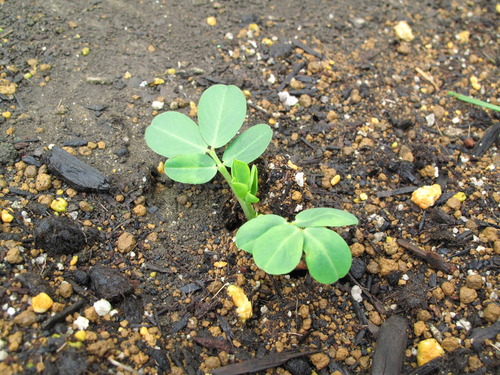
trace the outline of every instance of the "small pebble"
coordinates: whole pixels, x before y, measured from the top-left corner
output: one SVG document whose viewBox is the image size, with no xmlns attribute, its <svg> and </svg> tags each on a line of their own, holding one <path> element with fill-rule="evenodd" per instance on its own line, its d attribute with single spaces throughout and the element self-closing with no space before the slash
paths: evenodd
<svg viewBox="0 0 500 375">
<path fill-rule="evenodd" d="M 53 200 L 50 205 L 50 208 L 57 212 L 65 212 L 68 205 L 68 202 L 63 198 L 57 198 Z"/>
<path fill-rule="evenodd" d="M 460 302 L 466 304 L 470 303 L 476 300 L 477 296 L 477 294 L 476 290 L 466 287 L 462 287 L 459 292 Z"/>
<path fill-rule="evenodd" d="M 84 212 L 92 212 L 93 210 L 93 206 L 89 203 L 85 201 L 80 201 L 79 204 L 79 208 Z"/>
<path fill-rule="evenodd" d="M 299 315 L 304 319 L 309 318 L 310 314 L 309 306 L 304 304 L 299 307 Z"/>
<path fill-rule="evenodd" d="M 16 325 L 22 326 L 24 327 L 29 326 L 36 322 L 37 318 L 35 313 L 30 310 L 26 310 L 15 316 L 13 320 Z"/>
<path fill-rule="evenodd" d="M 496 303 L 492 302 L 494 303 L 489 303 L 486 307 L 484 311 L 483 316 L 489 323 L 495 323 L 500 317 L 500 306 Z"/>
<path fill-rule="evenodd" d="M 41 293 L 32 298 L 32 306 L 33 310 L 37 313 L 44 313 L 49 310 L 52 306 L 53 305 L 53 301 L 51 297 L 45 293 Z"/>
<path fill-rule="evenodd" d="M 414 329 L 413 329 L 416 336 L 421 336 L 427 329 L 427 328 L 426 324 L 422 321 L 417 321 L 414 325 Z"/>
<path fill-rule="evenodd" d="M 328 366 L 330 359 L 325 353 L 317 353 L 310 356 L 310 359 L 312 363 L 316 368 L 317 370 L 321 370 Z"/>
<path fill-rule="evenodd" d="M 35 183 L 35 187 L 40 193 L 40 191 L 44 191 L 50 189 L 52 185 L 52 180 L 50 175 L 43 173 L 42 173 L 37 176 Z"/>
<path fill-rule="evenodd" d="M 426 209 L 434 205 L 437 200 L 438 200 L 442 193 L 441 187 L 439 184 L 435 184 L 431 186 L 424 186 L 419 188 L 412 193 L 411 200 L 421 208 Z"/>
<path fill-rule="evenodd" d="M 138 216 L 144 216 L 147 214 L 147 210 L 145 206 L 141 204 L 137 204 L 133 209 L 133 213 Z"/>
<path fill-rule="evenodd" d="M 107 314 L 111 311 L 112 307 L 109 301 L 108 301 L 104 299 L 100 299 L 93 304 L 93 306 L 97 315 L 102 316 L 106 315 Z"/>
<path fill-rule="evenodd" d="M 11 264 L 18 264 L 23 262 L 23 257 L 22 259 L 21 253 L 18 247 L 16 246 L 17 247 L 13 247 L 7 251 L 7 253 L 4 260 Z"/>
<path fill-rule="evenodd" d="M 477 290 L 481 289 L 483 285 L 483 281 L 482 276 L 477 274 L 472 274 L 474 275 L 468 275 L 466 279 L 466 283 L 467 287 L 472 289 Z"/>
<path fill-rule="evenodd" d="M 417 362 L 418 366 L 421 366 L 435 358 L 442 356 L 444 353 L 444 351 L 440 344 L 434 339 L 430 338 L 419 342 L 417 350 Z"/>
<path fill-rule="evenodd" d="M 447 337 L 445 338 L 444 338 L 441 344 L 443 348 L 446 352 L 451 352 L 459 348 L 460 348 L 460 344 L 457 338 L 453 337 Z"/>
<path fill-rule="evenodd" d="M 118 251 L 123 253 L 125 252 L 129 252 L 135 247 L 137 242 L 135 238 L 131 233 L 125 232 L 118 238 L 116 245 Z"/>
<path fill-rule="evenodd" d="M 443 282 L 443 283 L 441 286 L 442 289 L 444 294 L 448 296 L 450 296 L 454 294 L 455 292 L 455 287 L 453 283 L 449 282 Z"/>
<path fill-rule="evenodd" d="M 62 282 L 58 289 L 58 291 L 59 295 L 64 298 L 68 298 L 72 296 L 73 292 L 73 288 L 71 284 L 67 282 Z"/>
<path fill-rule="evenodd" d="M 2 222 L 7 223 L 9 223 L 13 221 L 14 219 L 14 217 L 11 211 L 6 209 L 2 209 L 1 214 L 1 218 Z"/>
<path fill-rule="evenodd" d="M 401 21 L 393 27 L 397 37 L 402 40 L 408 42 L 410 42 L 415 38 L 412 32 L 411 28 L 406 21 Z"/>
<path fill-rule="evenodd" d="M 381 258 L 379 261 L 380 269 L 380 274 L 383 276 L 387 276 L 392 273 L 396 271 L 398 271 L 398 265 L 396 261 L 392 259 Z"/>
<path fill-rule="evenodd" d="M 217 21 L 215 17 L 211 16 L 206 19 L 206 23 L 211 26 L 215 26 L 217 25 Z"/>
<path fill-rule="evenodd" d="M 311 106 L 312 102 L 312 100 L 310 96 L 306 94 L 304 94 L 299 97 L 299 104 L 304 107 L 307 108 Z"/>
</svg>

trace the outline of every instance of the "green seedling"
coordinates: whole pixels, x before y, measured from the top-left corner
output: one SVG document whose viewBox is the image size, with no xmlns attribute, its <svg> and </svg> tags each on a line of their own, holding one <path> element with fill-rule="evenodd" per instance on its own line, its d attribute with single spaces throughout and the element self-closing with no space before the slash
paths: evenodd
<svg viewBox="0 0 500 375">
<path fill-rule="evenodd" d="M 255 165 L 251 167 L 247 164 L 258 158 L 266 149 L 272 137 L 272 130 L 267 124 L 261 124 L 253 126 L 233 139 L 240 129 L 246 116 L 246 101 L 242 92 L 235 86 L 215 85 L 206 90 L 201 96 L 198 108 L 198 124 L 183 114 L 176 112 L 165 112 L 155 117 L 152 123 L 146 130 L 145 139 L 149 147 L 159 154 L 167 158 L 164 167 L 165 172 L 171 179 L 182 183 L 201 184 L 210 181 L 218 170 L 228 183 L 243 210 L 248 221 L 238 231 L 236 237 L 237 246 L 252 254 L 258 267 L 273 275 L 289 273 L 304 259 L 313 278 L 322 283 L 329 284 L 346 275 L 352 265 L 352 257 L 348 244 L 335 232 L 326 228 L 358 224 L 357 217 L 347 212 L 330 208 L 315 208 L 303 211 L 296 215 L 295 220 L 289 223 L 282 217 L 275 215 L 257 215 L 252 203 L 258 203 L 258 171 Z M 228 145 L 220 159 L 215 149 Z"/>
<path fill-rule="evenodd" d="M 201 96 L 198 108 L 198 117 L 199 125 L 184 114 L 171 111 L 165 112 L 155 117 L 145 134 L 146 143 L 155 152 L 168 158 L 164 166 L 165 172 L 172 180 L 183 183 L 200 184 L 210 181 L 219 171 L 231 187 L 248 220 L 257 216 L 252 204 L 258 202 L 257 194 L 258 186 L 257 168 L 252 167 L 251 172 L 248 164 L 258 158 L 266 149 L 272 137 L 272 130 L 267 124 L 259 124 L 251 127 L 231 141 L 241 128 L 246 116 L 246 100 L 241 90 L 235 86 L 215 85 L 205 91 Z M 229 143 L 220 160 L 215 150 Z M 234 165 L 231 175 L 227 170 Z"/>
<path fill-rule="evenodd" d="M 340 235 L 324 227 L 334 227 L 359 224 L 357 218 L 353 215 L 345 211 L 329 208 L 312 208 L 301 212 L 297 214 L 294 221 L 290 223 L 280 216 L 274 215 L 262 215 L 244 224 L 238 231 L 236 237 L 236 246 L 252 254 L 255 262 L 258 267 L 270 274 L 287 274 L 296 268 L 303 256 L 312 277 L 321 283 L 330 284 L 345 276 L 351 267 L 352 259 L 350 248 Z"/>
<path fill-rule="evenodd" d="M 498 111 L 500 112 L 500 106 L 499 106 L 486 102 L 473 98 L 469 96 L 462 95 L 452 91 L 448 91 L 448 95 L 452 96 L 462 101 L 489 109 L 493 110 Z"/>
</svg>

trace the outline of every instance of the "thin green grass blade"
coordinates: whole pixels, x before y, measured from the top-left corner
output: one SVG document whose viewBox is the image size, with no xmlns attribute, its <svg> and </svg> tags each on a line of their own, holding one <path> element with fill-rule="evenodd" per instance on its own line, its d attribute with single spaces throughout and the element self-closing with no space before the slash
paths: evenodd
<svg viewBox="0 0 500 375">
<path fill-rule="evenodd" d="M 499 106 L 486 102 L 467 96 L 451 91 L 448 91 L 448 95 L 452 96 L 462 101 L 479 106 L 500 112 L 500 106 Z"/>
</svg>

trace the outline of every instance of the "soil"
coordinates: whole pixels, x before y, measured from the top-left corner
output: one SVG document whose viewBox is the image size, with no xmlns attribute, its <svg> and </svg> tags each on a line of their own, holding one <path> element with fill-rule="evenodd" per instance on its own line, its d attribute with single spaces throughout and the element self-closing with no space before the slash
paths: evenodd
<svg viewBox="0 0 500 375">
<path fill-rule="evenodd" d="M 205 373 L 234 374 L 267 369 L 268 374 L 371 374 L 377 351 L 391 343 L 377 342 L 378 331 L 390 317 L 400 316 L 410 329 L 393 329 L 392 338 L 402 343 L 400 373 L 491 374 L 498 370 L 500 341 L 498 288 L 500 263 L 498 113 L 467 104 L 446 95 L 448 89 L 499 105 L 498 5 L 490 1 L 282 1 L 83 1 L 0 1 L 0 140 L 2 231 L 0 238 L 0 372 L 4 374 Z M 326 206 L 347 210 L 360 218 L 359 226 L 338 230 L 353 250 L 353 266 L 349 275 L 332 285 L 319 285 L 303 270 L 280 276 L 269 276 L 255 266 L 250 256 L 236 248 L 232 238 L 244 219 L 220 176 L 207 184 L 191 186 L 175 183 L 156 170 L 161 158 L 146 147 L 143 133 L 155 115 L 170 108 L 194 116 L 201 92 L 214 83 L 235 84 L 249 95 L 249 114 L 245 126 L 268 122 L 275 132 L 271 146 L 257 162 L 261 179 L 259 211 L 291 218 L 301 209 Z M 74 184 L 51 164 L 52 146 L 62 147 L 86 165 L 84 172 L 102 182 L 101 189 Z M 241 286 L 253 305 L 253 317 L 242 323 L 225 288 L 230 284 Z M 432 337 L 444 347 L 444 355 L 417 370 L 417 346 Z M 438 184 L 443 192 L 431 208 L 422 209 L 410 199 L 416 188 Z M 393 27 L 406 20 L 414 37 L 398 35 Z M 281 102 L 277 93 L 285 91 L 299 100 L 294 106 Z M 239 371 L 219 368 L 248 360 Z M 303 171 L 307 183 L 300 187 L 295 176 Z"/>
</svg>

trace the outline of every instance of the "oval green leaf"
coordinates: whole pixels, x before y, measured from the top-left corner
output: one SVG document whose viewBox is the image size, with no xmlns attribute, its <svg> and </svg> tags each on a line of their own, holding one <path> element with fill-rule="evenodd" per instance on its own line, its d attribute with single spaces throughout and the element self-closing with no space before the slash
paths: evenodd
<svg viewBox="0 0 500 375">
<path fill-rule="evenodd" d="M 298 264 L 302 256 L 304 236 L 303 231 L 295 226 L 288 224 L 275 226 L 267 231 L 256 240 L 253 247 L 253 257 L 257 266 L 266 272 L 273 275 L 285 274 L 291 272 Z"/>
<path fill-rule="evenodd" d="M 145 136 L 146 143 L 152 150 L 161 155 L 167 157 L 172 157 L 177 155 L 193 153 L 205 153 L 208 146 L 202 137 L 198 126 L 195 122 L 185 115 L 181 113 L 168 111 L 156 116 L 153 120 L 150 126 L 146 129 Z"/>
<path fill-rule="evenodd" d="M 259 202 L 259 198 L 249 192 L 245 195 L 244 201 L 251 204 Z"/>
<path fill-rule="evenodd" d="M 256 165 L 252 165 L 251 171 L 250 184 L 250 192 L 252 195 L 256 195 L 258 190 L 258 171 Z"/>
<path fill-rule="evenodd" d="M 250 253 L 254 252 L 253 251 L 253 246 L 256 240 L 270 229 L 274 227 L 279 225 L 286 224 L 286 220 L 282 217 L 277 215 L 260 215 L 255 218 L 250 220 L 241 226 L 237 232 L 235 240 L 237 247 Z"/>
<path fill-rule="evenodd" d="M 272 138 L 273 133 L 271 128 L 266 124 L 259 124 L 249 128 L 230 143 L 223 154 L 222 159 L 229 168 L 235 159 L 248 163 L 252 162 L 264 153 Z"/>
<path fill-rule="evenodd" d="M 189 154 L 178 155 L 167 160 L 164 166 L 165 172 L 172 180 L 183 183 L 196 184 L 200 184 L 208 182 L 214 177 L 217 172 L 217 168 L 214 160 L 205 154 L 197 153 Z"/>
<path fill-rule="evenodd" d="M 294 223 L 296 226 L 304 228 L 307 227 L 319 227 L 323 226 L 334 227 L 350 225 L 358 225 L 358 219 L 351 213 L 341 210 L 330 208 L 323 208 L 314 208 L 303 211 L 296 215 Z"/>
<path fill-rule="evenodd" d="M 345 276 L 348 273 L 352 263 L 352 255 L 349 247 L 342 237 L 335 232 L 326 228 L 304 228 L 304 244 L 305 260 L 309 271 L 312 277 L 319 282 L 325 284 L 330 284 Z"/>
<path fill-rule="evenodd" d="M 250 181 L 250 177 L 251 173 L 249 166 L 244 162 L 237 160 L 235 160 L 231 169 L 231 174 L 233 178 L 236 181 L 248 185 L 246 186 L 251 185 Z"/>
<path fill-rule="evenodd" d="M 232 182 L 231 186 L 235 195 L 239 198 L 244 200 L 249 190 L 247 185 L 239 182 Z"/>
<path fill-rule="evenodd" d="M 215 85 L 207 89 L 201 96 L 198 107 L 198 118 L 201 134 L 206 143 L 215 148 L 220 147 L 228 143 L 236 134 L 242 125 L 246 115 L 246 100 L 244 94 L 237 86 Z"/>
</svg>

